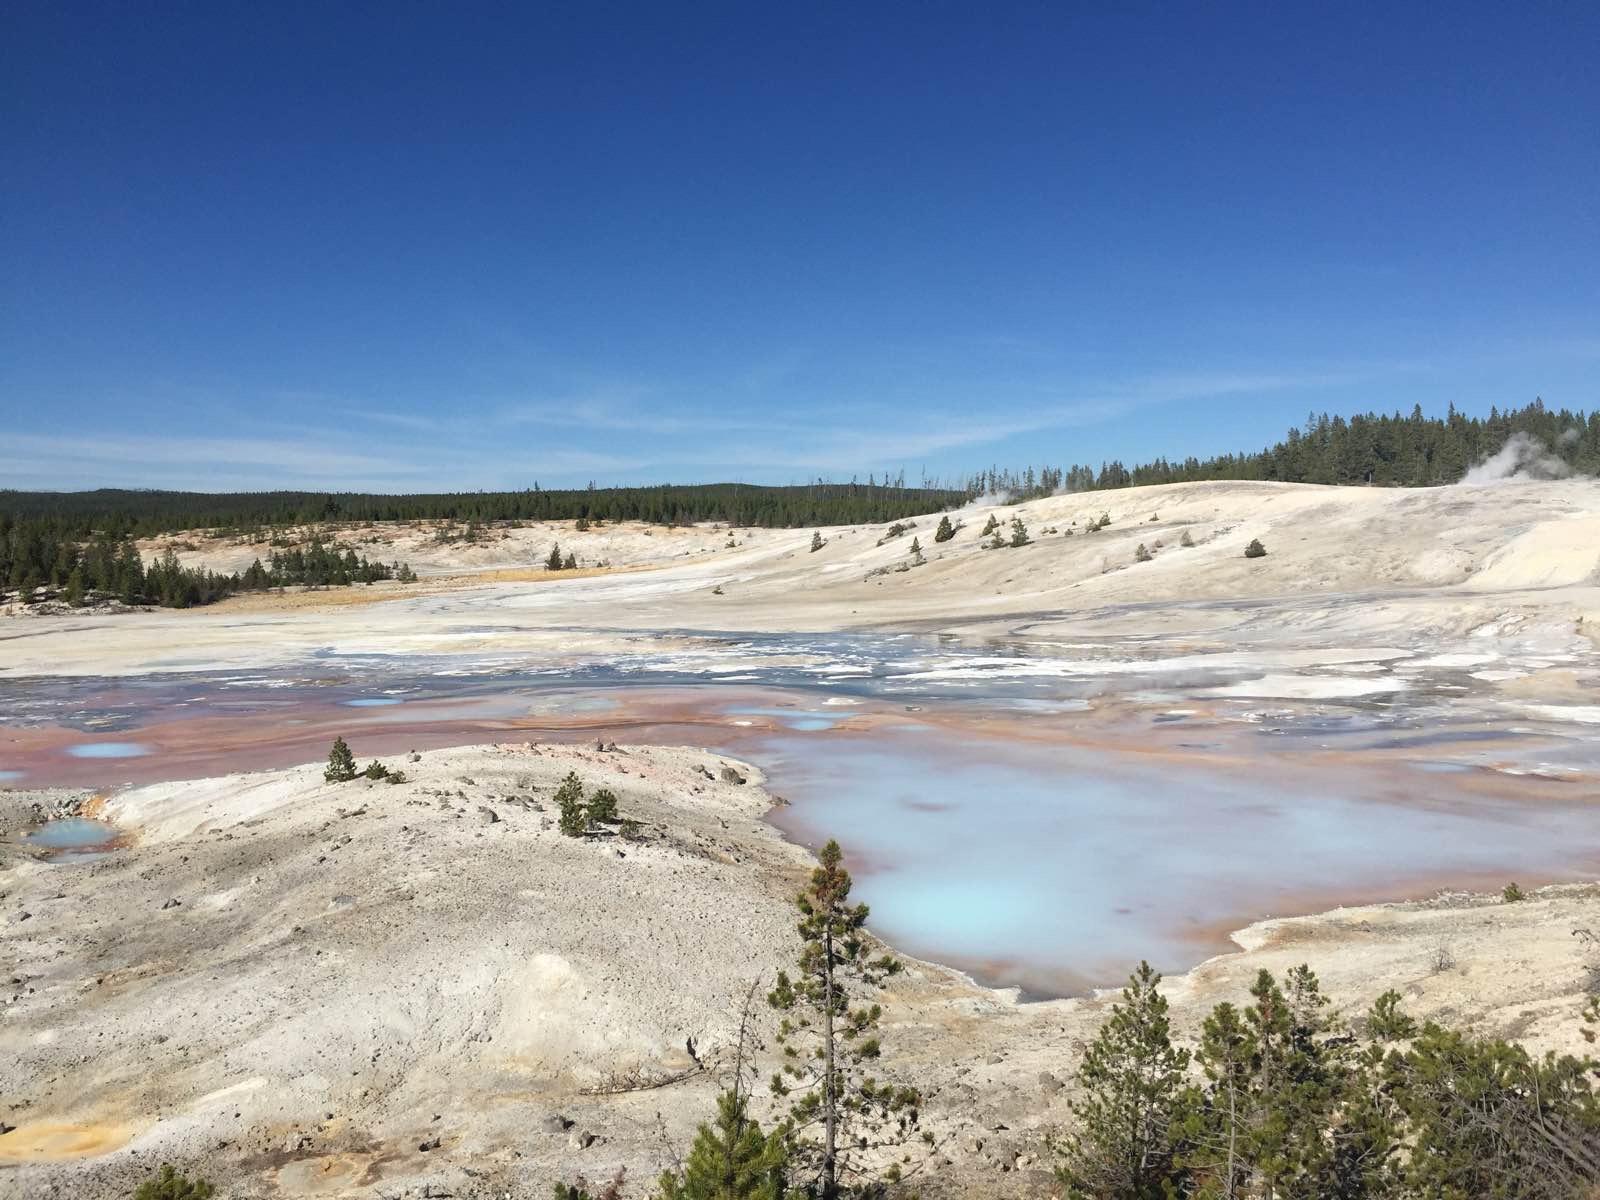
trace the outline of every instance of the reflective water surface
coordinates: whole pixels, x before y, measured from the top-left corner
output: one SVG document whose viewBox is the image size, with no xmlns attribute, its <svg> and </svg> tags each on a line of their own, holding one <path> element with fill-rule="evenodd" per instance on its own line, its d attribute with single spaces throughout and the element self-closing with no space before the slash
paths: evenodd
<svg viewBox="0 0 1600 1200">
<path fill-rule="evenodd" d="M 1447 657 L 1424 661 L 1399 650 L 1352 651 L 1291 675 L 1252 653 L 1174 653 L 1139 641 L 1041 650 L 1024 642 L 971 644 L 916 634 L 662 635 L 621 657 L 575 655 L 565 660 L 342 654 L 328 647 L 300 666 L 249 672 L 182 672 L 130 678 L 6 679 L 0 691 L 0 779 L 101 787 L 314 761 L 337 732 L 363 757 L 417 747 L 537 738 L 643 740 L 700 744 L 756 761 L 791 804 L 772 819 L 807 844 L 833 835 L 843 841 L 877 929 L 908 952 L 964 967 L 985 981 L 1048 994 L 1115 982 L 1141 957 L 1175 970 L 1226 947 L 1225 932 L 1252 919 L 1455 887 L 1600 874 L 1600 838 L 1583 805 L 1596 797 L 1600 747 L 1568 726 L 1462 703 L 1463 665 Z"/>
</svg>

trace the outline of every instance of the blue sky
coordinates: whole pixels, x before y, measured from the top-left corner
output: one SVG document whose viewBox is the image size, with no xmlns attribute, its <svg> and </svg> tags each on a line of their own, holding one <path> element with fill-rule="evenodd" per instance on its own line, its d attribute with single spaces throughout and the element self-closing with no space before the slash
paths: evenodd
<svg viewBox="0 0 1600 1200">
<path fill-rule="evenodd" d="M 841 5 L 39 4 L 23 0 L 0 16 L 0 486 L 484 488 L 714 479 L 785 482 L 896 471 L 952 476 L 983 466 L 1210 453 L 1264 445 L 1309 412 L 1550 404 L 1600 406 L 1600 6 L 1570 5 Z"/>
</svg>

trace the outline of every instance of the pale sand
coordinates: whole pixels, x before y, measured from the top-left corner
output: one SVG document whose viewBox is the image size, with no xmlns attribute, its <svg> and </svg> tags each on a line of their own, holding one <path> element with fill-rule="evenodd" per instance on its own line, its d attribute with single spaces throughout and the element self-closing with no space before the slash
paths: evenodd
<svg viewBox="0 0 1600 1200">
<path fill-rule="evenodd" d="M 18 1080 L 0 1152 L 22 1162 L 79 1153 L 81 1158 L 0 1169 L 0 1195 L 118 1196 L 161 1157 L 204 1161 L 232 1196 L 381 1195 L 428 1182 L 459 1197 L 490 1196 L 502 1178 L 537 1195 L 555 1173 L 599 1176 L 624 1163 L 639 1183 L 663 1160 L 655 1113 L 678 1144 L 711 1109 L 710 1079 L 603 1100 L 575 1094 L 606 1072 L 681 1068 L 685 1036 L 713 1055 L 728 1043 L 737 998 L 753 975 L 769 978 L 793 947 L 788 898 L 806 863 L 762 821 L 759 794 L 692 774 L 706 752 L 630 747 L 626 755 L 479 748 L 425 753 L 413 785 L 323 787 L 318 766 L 208 783 L 155 785 L 115 797 L 110 812 L 145 828 L 141 847 L 93 868 L 57 869 L 14 859 L 0 876 L 7 921 L 0 949 L 12 988 L 0 1048 Z M 991 552 L 976 545 L 988 508 L 966 509 L 955 541 L 933 544 L 936 515 L 916 522 L 927 565 L 868 577 L 905 559 L 911 535 L 877 546 L 883 526 L 826 530 L 824 550 L 810 554 L 811 531 L 727 531 L 535 530 L 483 547 L 430 550 L 425 529 L 381 552 L 431 574 L 527 567 L 552 533 L 589 560 L 640 569 L 597 576 L 390 588 L 392 602 L 350 605 L 334 592 L 281 609 L 254 599 L 191 612 L 21 617 L 0 625 L 0 678 L 253 668 L 313 661 L 315 651 L 539 657 L 660 651 L 658 631 L 903 629 L 1025 641 L 1041 663 L 1135 642 L 1146 656 L 1251 663 L 1274 699 L 1408 686 L 1420 671 L 1473 671 L 1475 686 L 1452 704 L 1492 707 L 1587 732 L 1600 670 L 1600 485 L 1573 482 L 1407 491 L 1235 483 L 1182 485 L 1041 500 L 993 511 L 1028 521 L 1034 545 Z M 1379 906 L 1254 926 L 1241 936 L 1251 948 L 1170 981 L 1180 1027 L 1190 1031 L 1213 1000 L 1240 997 L 1257 967 L 1313 962 L 1340 1008 L 1351 1015 L 1393 985 L 1415 1013 L 1578 1052 L 1584 948 L 1570 930 L 1600 927 L 1591 890 L 1567 887 L 1526 902 Z M 891 1065 L 924 1083 L 942 1160 L 932 1191 L 1037 1192 L 1041 1130 L 1065 1117 L 1064 1098 L 1038 1086 L 1041 1069 L 1069 1077 L 1103 1007 L 1087 1000 L 1025 1005 L 921 964 L 897 985 L 889 1008 Z M 541 797 L 573 763 L 657 830 L 644 848 L 572 843 L 503 796 Z M 601 1139 L 583 1151 L 539 1126 L 554 1111 Z M 1459 966 L 1438 974 L 1430 968 L 1439 943 L 1449 942 Z M 1267 544 L 1265 560 L 1241 557 L 1252 536 Z M 498 824 L 475 824 L 480 802 L 497 809 Z M 1104 510 L 1111 528 L 1080 532 Z M 1141 541 L 1156 559 L 1132 562 Z"/>
<path fill-rule="evenodd" d="M 1134 636 L 1174 650 L 1295 656 L 1294 669 L 1347 660 L 1349 652 L 1396 647 L 1420 656 L 1475 652 L 1492 672 L 1509 656 L 1567 657 L 1593 673 L 1600 625 L 1600 483 L 1569 482 L 1418 490 L 1339 488 L 1257 483 L 1187 484 L 1042 499 L 1018 506 L 965 509 L 956 539 L 935 545 L 936 515 L 918 519 L 912 531 L 879 547 L 883 525 L 824 530 L 825 548 L 810 554 L 811 530 L 740 530 L 727 550 L 727 530 L 605 527 L 589 533 L 524 528 L 487 547 L 432 546 L 423 530 L 399 530 L 419 569 L 458 577 L 406 587 L 387 584 L 280 599 L 248 597 L 198 611 L 23 617 L 0 626 L 0 677 L 248 668 L 303 662 L 325 645 L 350 653 L 544 656 L 630 653 L 629 631 L 821 631 L 882 628 L 1025 638 L 1036 653 L 1072 658 L 1072 644 Z M 534 571 L 516 581 L 458 578 L 477 558 L 484 570 L 533 561 L 551 536 L 590 547 L 584 561 L 604 559 L 629 569 L 576 578 Z M 984 550 L 977 534 L 990 514 L 1024 517 L 1034 541 L 1021 549 Z M 868 572 L 905 562 L 915 535 L 929 560 L 919 568 L 868 577 Z M 1268 546 L 1267 558 L 1246 560 L 1242 547 L 1257 536 Z M 1081 530 L 1104 510 L 1114 524 L 1091 535 Z M 1133 562 L 1140 542 L 1155 550 L 1153 562 Z M 1501 681 L 1485 677 L 1481 696 L 1496 695 Z"/>
<path fill-rule="evenodd" d="M 431 751 L 403 765 L 413 782 L 325 785 L 319 764 L 229 778 L 142 786 L 111 798 L 104 814 L 138 833 L 138 846 L 91 867 L 53 867 L 22 858 L 0 874 L 9 916 L 0 950 L 11 986 L 0 1052 L 11 1067 L 13 1132 L 0 1137 L 1 1196 L 125 1197 L 132 1181 L 161 1161 L 196 1162 L 232 1196 L 387 1196 L 428 1184 L 458 1197 L 543 1194 L 554 1177 L 605 1176 L 621 1165 L 641 1184 L 666 1162 L 656 1116 L 679 1147 L 713 1108 L 714 1076 L 612 1097 L 582 1094 L 616 1075 L 661 1076 L 689 1068 L 686 1037 L 708 1063 L 726 1061 L 741 997 L 754 979 L 768 985 L 796 948 L 791 898 L 810 860 L 760 819 L 770 800 L 757 786 L 706 780 L 729 761 L 701 750 L 624 746 L 619 751 L 514 745 Z M 1412 1014 L 1581 1053 L 1583 950 L 1571 929 L 1600 926 L 1596 889 L 1566 887 L 1511 905 L 1476 899 L 1359 908 L 1253 926 L 1237 936 L 1246 948 L 1168 981 L 1179 1029 L 1190 1035 L 1211 1003 L 1242 997 L 1256 969 L 1312 962 L 1342 1014 L 1356 1016 L 1386 987 L 1400 989 Z M 1044 1131 L 1066 1119 L 1065 1099 L 1039 1085 L 1042 1070 L 1068 1081 L 1105 1001 L 1022 1003 L 935 966 L 914 962 L 889 993 L 886 1070 L 919 1081 L 939 1148 L 927 1168 L 929 1194 L 1016 1194 L 1040 1188 Z M 569 768 L 620 793 L 622 810 L 647 825 L 644 844 L 566 839 L 555 828 L 550 793 Z M 1432 960 L 1447 943 L 1458 965 L 1436 973 Z M 554 1113 L 576 1122 L 569 1132 L 544 1131 Z"/>
</svg>

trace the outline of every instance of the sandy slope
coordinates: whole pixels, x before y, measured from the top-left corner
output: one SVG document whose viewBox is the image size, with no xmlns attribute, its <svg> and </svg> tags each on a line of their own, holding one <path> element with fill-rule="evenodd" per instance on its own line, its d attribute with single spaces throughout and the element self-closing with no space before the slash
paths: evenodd
<svg viewBox="0 0 1600 1200">
<path fill-rule="evenodd" d="M 0 874 L 7 997 L 0 1058 L 11 1065 L 0 1162 L 0 1196 L 114 1197 L 158 1158 L 204 1159 L 236 1196 L 397 1195 L 427 1183 L 460 1197 L 539 1193 L 557 1171 L 650 1173 L 663 1160 L 657 1112 L 676 1142 L 710 1109 L 711 1079 L 607 1098 L 580 1095 L 612 1072 L 681 1070 L 689 1034 L 709 1058 L 727 1045 L 738 996 L 793 950 L 788 898 L 805 860 L 758 819 L 765 801 L 750 787 L 709 781 L 693 767 L 720 765 L 703 751 L 632 747 L 617 755 L 555 748 L 428 751 L 406 785 L 324 787 L 317 767 L 132 790 L 111 801 L 114 816 L 143 830 L 140 846 L 94 867 L 65 870 L 14 859 Z M 815 554 L 807 531 L 678 531 L 608 528 L 586 535 L 590 557 L 645 570 L 399 590 L 382 602 L 273 610 L 253 602 L 196 611 L 16 618 L 0 624 L 0 677 L 116 674 L 314 663 L 318 652 L 535 658 L 659 651 L 659 631 L 911 629 L 1026 645 L 1040 671 L 1094 655 L 1255 665 L 1239 696 L 1316 697 L 1408 687 L 1434 670 L 1454 673 L 1446 701 L 1591 732 L 1600 680 L 1600 485 L 1573 482 L 1403 491 L 1231 483 L 1184 485 L 1042 500 L 991 511 L 1028 523 L 1030 545 L 989 551 L 978 544 L 990 508 L 965 509 L 956 539 L 934 544 L 935 516 L 881 545 L 884 527 L 829 529 Z M 1256 966 L 1312 961 L 1347 1014 L 1393 985 L 1415 1012 L 1576 1050 L 1584 951 L 1572 928 L 1600 928 L 1596 898 L 1580 887 L 1514 906 L 1474 900 L 1353 910 L 1253 927 L 1247 953 L 1209 962 L 1171 984 L 1181 1028 L 1190 1030 L 1212 1000 L 1240 996 Z M 1099 1011 L 1088 1000 L 1024 1006 L 922 965 L 899 983 L 890 1006 L 892 1065 L 923 1082 L 939 1147 L 936 1192 L 1037 1190 L 1042 1128 L 1065 1117 L 1065 1094 L 1041 1085 L 1040 1071 L 1068 1078 Z M 537 808 L 569 766 L 613 787 L 653 832 L 644 847 L 566 841 Z M 551 529 L 483 548 L 433 547 L 422 530 L 395 554 L 432 573 L 526 565 Z M 903 572 L 872 573 L 905 561 L 914 535 L 929 561 Z M 1242 558 L 1251 537 L 1266 543 L 1266 559 Z M 1432 967 L 1447 942 L 1457 966 Z M 1111 527 L 1083 532 L 1104 511 Z"/>
<path fill-rule="evenodd" d="M 825 547 L 812 554 L 810 530 L 756 530 L 728 532 L 607 527 L 582 535 L 594 555 L 634 569 L 584 578 L 544 577 L 431 591 L 381 584 L 357 594 L 395 597 L 383 603 L 349 606 L 350 590 L 329 592 L 329 605 L 276 612 L 249 600 L 188 612 L 33 617 L 0 623 L 0 676 L 131 673 L 298 662 L 330 644 L 346 652 L 554 655 L 587 651 L 627 653 L 623 630 L 823 630 L 903 627 L 983 637 L 1022 636 L 1039 652 L 1085 640 L 1135 636 L 1191 646 L 1280 651 L 1395 645 L 1461 654 L 1463 640 L 1499 657 L 1530 650 L 1586 662 L 1600 635 L 1600 483 L 1569 482 L 1410 490 L 1239 483 L 1186 484 L 1050 498 L 1015 506 L 974 506 L 955 515 L 962 527 L 953 541 L 934 544 L 935 516 L 887 542 L 883 526 L 824 529 Z M 1018 549 L 984 549 L 979 534 L 989 516 L 1023 519 L 1033 541 Z M 459 570 L 462 550 L 446 546 L 434 560 L 423 559 L 424 570 Z M 914 536 L 928 561 L 901 573 Z M 1245 560 L 1242 549 L 1254 537 L 1266 544 L 1268 557 Z M 1084 527 L 1104 512 L 1113 524 L 1093 534 Z M 532 549 L 547 532 L 518 529 Z M 1154 558 L 1135 562 L 1141 543 Z"/>
<path fill-rule="evenodd" d="M 412 783 L 324 785 L 319 766 L 142 788 L 112 798 L 106 814 L 139 834 L 138 846 L 91 867 L 53 867 L 24 860 L 0 875 L 7 922 L 0 948 L 9 985 L 0 1052 L 10 1066 L 7 1120 L 19 1128 L 0 1137 L 0 1196 L 114 1197 L 158 1161 L 197 1162 L 234 1197 L 419 1195 L 424 1184 L 459 1198 L 543 1194 L 557 1175 L 605 1176 L 621 1165 L 645 1180 L 666 1161 L 661 1133 L 680 1145 L 711 1108 L 716 1069 L 662 1089 L 586 1095 L 619 1077 L 655 1079 L 691 1068 L 686 1038 L 708 1064 L 725 1063 L 741 999 L 752 980 L 769 981 L 795 948 L 791 896 L 807 860 L 758 819 L 768 801 L 756 785 L 707 780 L 727 761 L 690 749 L 501 746 L 430 752 L 405 765 Z M 1423 905 L 1371 907 L 1253 927 L 1240 937 L 1249 952 L 1216 959 L 1169 983 L 1180 1029 L 1191 1034 L 1210 1003 L 1242 995 L 1257 967 L 1313 962 L 1341 1011 L 1354 1017 L 1385 987 L 1400 988 L 1412 1012 L 1517 1035 L 1535 1046 L 1579 1050 L 1584 957 L 1570 930 L 1600 922 L 1595 889 L 1567 888 L 1515 906 L 1462 897 Z M 1065 1118 L 1068 1095 L 1041 1072 L 1066 1081 L 1104 1006 L 1095 1000 L 1022 1005 L 935 967 L 914 963 L 890 994 L 887 1070 L 921 1083 L 938 1149 L 928 1155 L 929 1194 L 1015 1194 L 1040 1187 L 1044 1131 Z M 548 797 L 567 769 L 619 791 L 623 808 L 648 826 L 643 844 L 565 839 L 555 830 Z M 1435 969 L 1444 945 L 1457 965 Z"/>
</svg>

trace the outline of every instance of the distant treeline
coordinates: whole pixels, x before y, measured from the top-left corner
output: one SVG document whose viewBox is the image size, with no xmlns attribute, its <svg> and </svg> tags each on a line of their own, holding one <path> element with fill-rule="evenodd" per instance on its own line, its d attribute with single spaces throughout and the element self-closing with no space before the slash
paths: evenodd
<svg viewBox="0 0 1600 1200">
<path fill-rule="evenodd" d="M 777 487 L 723 483 L 567 490 L 398 495 L 292 492 L 212 494 L 173 491 L 105 489 L 83 492 L 0 491 L 0 586 L 68 588 L 76 566 L 87 590 L 159 603 L 201 603 L 234 590 L 288 583 L 346 583 L 387 577 L 399 570 L 325 550 L 310 553 L 307 567 L 281 555 L 239 577 L 186 570 L 171 563 L 152 567 L 158 580 L 133 580 L 129 538 L 192 529 L 251 531 L 328 522 L 455 521 L 475 526 L 517 521 L 639 521 L 660 524 L 723 522 L 736 526 L 791 527 L 885 522 L 953 507 L 976 495 L 1006 492 L 1013 498 L 1154 484 L 1222 479 L 1414 487 L 1455 483 L 1520 435 L 1545 467 L 1600 475 L 1600 411 L 1551 410 L 1538 400 L 1523 408 L 1470 418 L 1451 408 L 1445 418 L 1425 418 L 1419 406 L 1408 415 L 1309 416 L 1306 425 L 1261 452 L 1172 461 L 1164 458 L 1130 468 L 1120 462 L 979 472 L 956 486 L 905 487 L 903 477 Z"/>
<path fill-rule="evenodd" d="M 902 481 L 772 487 L 736 484 L 672 485 L 551 491 L 535 487 L 524 491 L 393 495 L 350 493 L 275 492 L 218 494 L 169 491 L 106 489 L 82 492 L 0 492 L 0 511 L 15 518 L 52 521 L 59 536 L 87 537 L 97 533 L 138 536 L 192 529 L 230 529 L 291 526 L 323 522 L 386 522 L 412 520 L 448 520 L 477 523 L 572 520 L 639 521 L 661 524 L 723 522 L 731 525 L 787 528 L 886 521 L 942 509 L 963 502 L 967 496 L 955 488 L 904 487 Z"/>
<path fill-rule="evenodd" d="M 1417 406 L 1409 416 L 1368 413 L 1347 418 L 1312 413 L 1303 429 L 1292 429 L 1283 440 L 1256 453 L 1231 454 L 1202 460 L 1194 457 L 1173 461 L 1163 458 L 1129 468 L 1119 461 L 1103 462 L 1098 469 L 1087 465 L 984 471 L 965 482 L 967 494 L 1010 493 L 1015 500 L 1050 494 L 1202 480 L 1255 480 L 1321 484 L 1367 484 L 1412 487 L 1458 483 L 1474 465 L 1499 452 L 1515 434 L 1536 438 L 1548 455 L 1583 475 L 1600 473 L 1600 411 L 1550 410 L 1539 399 L 1522 409 L 1502 411 L 1492 408 L 1487 418 L 1470 418 L 1451 408 L 1445 418 L 1427 418 Z"/>
<path fill-rule="evenodd" d="M 75 607 L 102 600 L 180 608 L 208 604 L 240 591 L 258 591 L 290 585 L 334 586 L 394 579 L 408 582 L 416 577 L 407 564 L 383 564 L 313 539 L 308 547 L 272 552 L 268 565 L 256 560 L 246 572 L 225 575 L 202 568 L 184 568 L 171 546 L 147 567 L 131 538 L 98 534 L 86 543 L 56 535 L 48 521 L 18 521 L 0 512 L 0 593 L 16 591 L 27 604 L 42 599 L 59 599 Z"/>
</svg>

